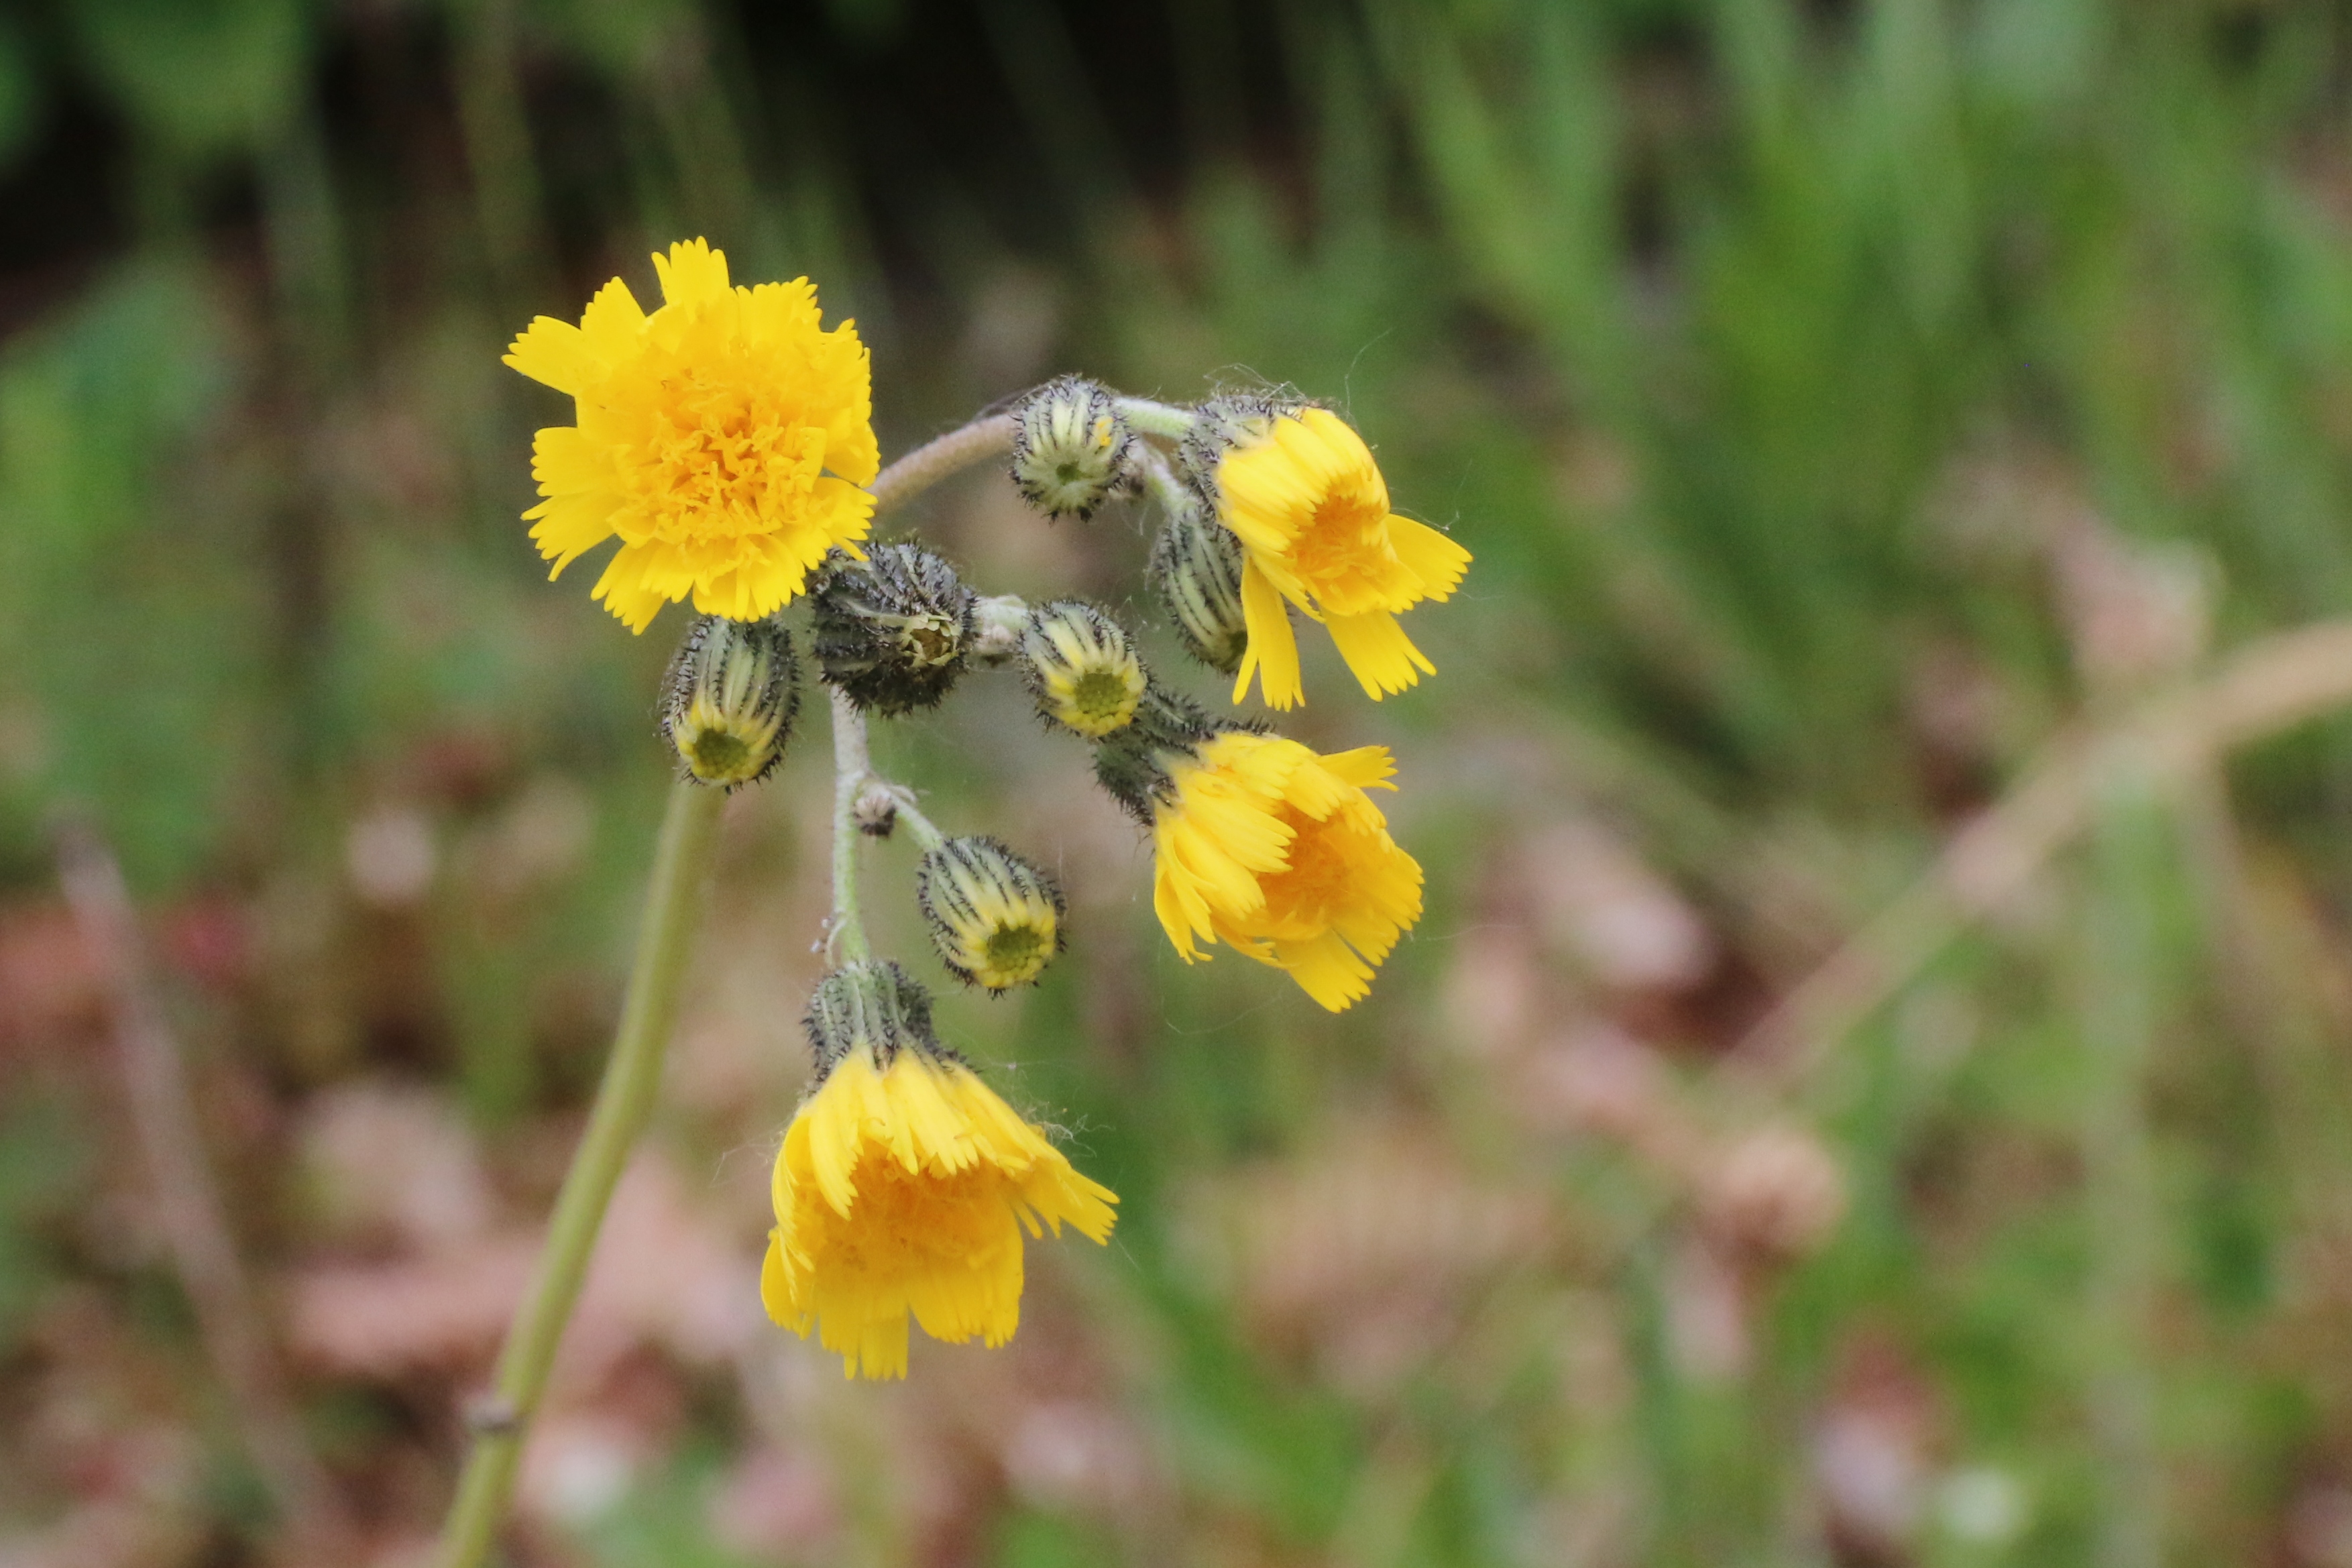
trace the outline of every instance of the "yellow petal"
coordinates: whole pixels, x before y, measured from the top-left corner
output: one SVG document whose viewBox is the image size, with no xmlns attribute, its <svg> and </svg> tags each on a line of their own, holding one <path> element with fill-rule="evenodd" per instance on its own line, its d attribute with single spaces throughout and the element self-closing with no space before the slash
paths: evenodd
<svg viewBox="0 0 2352 1568">
<path fill-rule="evenodd" d="M 1391 611 L 1377 610 L 1356 616 L 1330 616 L 1325 621 L 1342 657 L 1367 693 L 1376 700 L 1417 684 L 1420 671 L 1434 674 L 1434 668 L 1409 639 Z"/>
<path fill-rule="evenodd" d="M 1262 678 L 1265 701 L 1276 710 L 1286 710 L 1303 701 L 1297 647 L 1283 598 L 1252 556 L 1245 556 L 1242 582 L 1242 595 L 1248 641 L 1232 697 L 1236 703 L 1244 699 L 1254 678 Z"/>
<path fill-rule="evenodd" d="M 1441 601 L 1446 599 L 1460 582 L 1472 560 L 1471 552 L 1440 531 L 1392 513 L 1388 520 L 1389 535 L 1402 563 L 1421 581 L 1420 597 Z"/>
<path fill-rule="evenodd" d="M 667 256 L 656 252 L 652 258 L 667 307 L 689 309 L 725 298 L 730 291 L 728 268 L 723 253 L 711 248 L 704 238 L 673 243 Z"/>
<path fill-rule="evenodd" d="M 502 363 L 526 375 L 561 392 L 577 395 L 586 387 L 598 367 L 587 339 L 579 327 L 551 317 L 539 316 L 512 342 Z"/>
</svg>

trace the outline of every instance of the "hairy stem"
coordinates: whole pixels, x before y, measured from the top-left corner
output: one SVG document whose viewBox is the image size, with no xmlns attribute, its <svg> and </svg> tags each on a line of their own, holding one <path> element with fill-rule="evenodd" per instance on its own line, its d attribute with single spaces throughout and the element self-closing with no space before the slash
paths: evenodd
<svg viewBox="0 0 2352 1568">
<path fill-rule="evenodd" d="M 492 1397 L 471 1419 L 478 1431 L 445 1529 L 441 1568 L 478 1568 L 486 1560 L 514 1484 L 527 1427 L 543 1394 L 562 1332 L 576 1302 L 604 1214 L 632 1148 L 649 1118 L 660 1079 L 664 1051 L 677 1015 L 692 939 L 713 858 L 725 792 L 682 781 L 672 791 L 660 835 L 644 916 L 619 1026 L 586 1130 L 563 1182 L 533 1282 L 514 1320 L 497 1368 Z"/>
<path fill-rule="evenodd" d="M 1192 410 L 1149 399 L 1122 396 L 1114 399 L 1116 409 L 1134 431 L 1144 435 L 1179 440 L 1191 432 L 1197 418 Z"/>
<path fill-rule="evenodd" d="M 982 416 L 910 451 L 885 468 L 867 489 L 875 498 L 874 514 L 877 518 L 967 468 L 1011 451 L 1015 427 L 1011 414 L 994 413 Z"/>
<path fill-rule="evenodd" d="M 860 834 L 855 812 L 859 796 L 873 774 L 865 718 L 848 698 L 835 689 L 831 695 L 835 773 L 833 858 L 833 907 L 827 939 L 828 956 L 855 962 L 871 959 L 871 949 L 863 923 L 856 859 Z"/>
</svg>

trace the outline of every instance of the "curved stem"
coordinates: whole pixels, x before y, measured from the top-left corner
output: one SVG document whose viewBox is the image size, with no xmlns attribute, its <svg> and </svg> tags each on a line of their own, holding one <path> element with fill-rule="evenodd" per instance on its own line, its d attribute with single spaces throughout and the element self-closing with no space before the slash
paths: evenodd
<svg viewBox="0 0 2352 1568">
<path fill-rule="evenodd" d="M 1149 496 L 1172 516 L 1187 504 L 1189 493 L 1173 471 L 1166 456 L 1156 448 L 1144 447 L 1140 468 L 1144 487 Z"/>
<path fill-rule="evenodd" d="M 513 1487 L 528 1426 L 545 1390 L 563 1330 L 575 1305 L 605 1212 L 630 1152 L 649 1117 L 658 1087 L 666 1045 L 675 1021 L 693 935 L 713 858 L 725 791 L 681 781 L 672 791 L 660 833 L 646 909 L 615 1039 L 585 1131 L 562 1187 L 530 1292 L 516 1315 L 497 1368 L 492 1397 L 471 1419 L 478 1431 L 444 1531 L 441 1568 L 478 1568 L 487 1557 Z"/>
<path fill-rule="evenodd" d="M 1198 417 L 1192 410 L 1177 405 L 1142 398 L 1121 396 L 1114 399 L 1115 406 L 1131 428 L 1140 434 L 1179 440 L 1191 432 Z"/>
<path fill-rule="evenodd" d="M 1015 426 L 1011 414 L 994 413 L 982 416 L 912 450 L 886 467 L 868 488 L 876 501 L 874 513 L 877 518 L 967 468 L 1012 450 Z"/>
<path fill-rule="evenodd" d="M 836 946 L 846 962 L 866 961 L 872 951 L 863 925 L 856 858 L 860 835 L 856 817 L 857 798 L 873 774 L 865 718 L 847 697 L 835 689 L 831 694 L 835 758 L 836 769 L 833 851 L 833 908 L 827 940 L 828 958 Z"/>
<path fill-rule="evenodd" d="M 940 847 L 945 841 L 945 835 L 928 816 L 915 802 L 912 792 L 905 786 L 893 784 L 891 788 L 899 817 L 914 835 L 919 846 L 927 852 Z"/>
</svg>

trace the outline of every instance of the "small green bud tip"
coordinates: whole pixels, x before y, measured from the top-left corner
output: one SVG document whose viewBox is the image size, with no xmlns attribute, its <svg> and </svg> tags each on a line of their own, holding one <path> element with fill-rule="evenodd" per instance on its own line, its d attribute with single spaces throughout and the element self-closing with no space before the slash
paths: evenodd
<svg viewBox="0 0 2352 1568">
<path fill-rule="evenodd" d="M 1048 518 L 1087 520 L 1106 501 L 1124 492 L 1133 484 L 1135 437 L 1107 388 L 1091 380 L 1073 375 L 1057 378 L 1030 393 L 1015 412 L 1016 426 L 1010 474 L 1021 495 Z"/>
<path fill-rule="evenodd" d="M 694 621 L 669 668 L 662 716 L 662 731 L 691 778 L 704 784 L 733 790 L 765 777 L 782 760 L 799 706 L 799 669 L 789 635 L 771 618 L 749 623 L 704 615 Z"/>
<path fill-rule="evenodd" d="M 1034 981 L 1063 945 L 1066 903 L 1053 878 L 992 837 L 969 837 L 951 839 L 927 854 L 917 869 L 918 899 L 942 963 L 961 980 L 997 994 Z"/>
<path fill-rule="evenodd" d="M 975 636 L 974 595 L 946 561 L 915 545 L 891 544 L 873 548 L 864 563 L 837 552 L 827 559 L 810 592 L 815 653 L 824 678 L 845 693 L 862 710 L 887 717 L 937 705 L 970 665 Z"/>
<path fill-rule="evenodd" d="M 901 1048 L 915 1047 L 945 1060 L 954 1055 L 940 1043 L 932 1023 L 930 994 L 894 962 L 885 960 L 853 963 L 824 975 L 814 992 L 803 1022 L 816 1061 L 815 1081 L 820 1083 L 837 1063 L 857 1049 L 870 1053 L 877 1066 L 887 1068 Z"/>
<path fill-rule="evenodd" d="M 1187 490 L 1173 510 L 1155 543 L 1149 564 L 1149 580 L 1186 650 L 1210 668 L 1226 675 L 1235 674 L 1247 649 L 1248 633 L 1242 598 L 1243 552 L 1239 541 L 1213 517 L 1195 493 Z"/>
<path fill-rule="evenodd" d="M 1047 721 L 1087 739 L 1098 740 L 1129 725 L 1148 687 L 1148 677 L 1123 629 L 1104 611 L 1082 601 L 1063 599 L 1034 609 L 1021 640 L 1024 672 L 1039 713 Z"/>
</svg>

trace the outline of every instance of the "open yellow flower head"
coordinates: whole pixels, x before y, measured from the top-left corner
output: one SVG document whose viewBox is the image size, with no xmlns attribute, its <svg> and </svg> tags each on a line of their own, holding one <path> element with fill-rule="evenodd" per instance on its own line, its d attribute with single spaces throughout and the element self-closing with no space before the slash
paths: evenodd
<svg viewBox="0 0 2352 1568">
<path fill-rule="evenodd" d="M 1200 957 L 1199 942 L 1221 941 L 1261 962 L 1283 969 L 1322 1006 L 1341 1012 L 1367 994 L 1375 967 L 1421 916 L 1423 875 L 1417 861 L 1395 844 L 1366 790 L 1388 787 L 1392 767 L 1385 747 L 1367 747 L 1326 756 L 1289 739 L 1231 731 L 1202 742 L 1194 757 L 1175 756 L 1167 766 L 1169 788 L 1154 808 L 1155 910 L 1176 951 L 1190 963 Z"/>
<path fill-rule="evenodd" d="M 1003 1345 L 1018 1328 L 1025 1238 L 1066 1223 L 1099 1244 L 1114 1227 L 1116 1195 L 1074 1170 L 1066 1157 L 930 1036 L 928 997 L 892 963 L 860 963 L 837 971 L 821 984 L 809 1018 L 823 1079 L 793 1119 L 775 1165 L 772 1193 L 776 1221 L 762 1269 L 761 1298 L 772 1320 L 844 1356 L 845 1374 L 893 1379 L 907 1372 L 909 1314 L 935 1339 Z"/>
<path fill-rule="evenodd" d="M 1222 521 L 1244 546 L 1241 595 L 1248 638 L 1233 696 L 1239 702 L 1257 679 L 1269 706 L 1286 710 L 1303 700 L 1297 649 L 1286 605 L 1326 625 L 1349 668 L 1374 700 L 1409 688 L 1435 668 L 1405 635 L 1396 615 L 1425 599 L 1444 600 L 1459 583 L 1472 557 L 1466 550 L 1435 529 L 1392 513 L 1383 477 L 1358 432 L 1328 410 L 1308 406 L 1247 418 L 1210 420 L 1224 436 L 1214 443 L 1205 473 Z"/>
<path fill-rule="evenodd" d="M 814 289 L 807 279 L 730 288 L 725 257 L 698 238 L 654 256 L 666 303 L 648 315 L 619 278 L 596 293 L 577 325 L 541 316 L 512 342 L 506 364 L 575 398 L 576 425 L 539 430 L 532 466 L 543 500 L 524 515 L 553 577 L 582 554 L 616 535 L 621 542 L 593 591 L 632 631 L 642 631 L 664 604 L 691 598 L 698 611 L 749 622 L 772 613 L 799 594 L 810 571 L 835 545 L 851 552 L 868 529 L 879 454 L 871 425 L 868 355 L 850 321 L 822 331 Z"/>
</svg>

